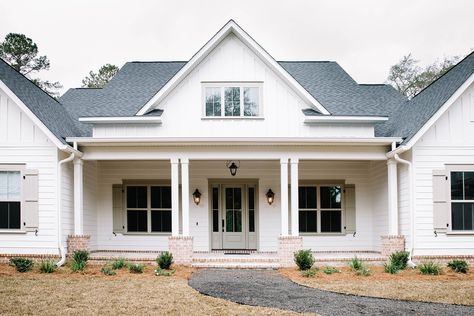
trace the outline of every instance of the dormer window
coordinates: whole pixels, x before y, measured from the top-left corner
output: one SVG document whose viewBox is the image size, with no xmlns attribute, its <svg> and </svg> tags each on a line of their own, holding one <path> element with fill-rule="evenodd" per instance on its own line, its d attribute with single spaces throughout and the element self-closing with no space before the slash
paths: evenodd
<svg viewBox="0 0 474 316">
<path fill-rule="evenodd" d="M 261 116 L 261 83 L 203 83 L 204 107 L 204 116 L 208 118 L 216 117 L 221 118 L 243 118 L 248 117 L 248 118 Z"/>
</svg>

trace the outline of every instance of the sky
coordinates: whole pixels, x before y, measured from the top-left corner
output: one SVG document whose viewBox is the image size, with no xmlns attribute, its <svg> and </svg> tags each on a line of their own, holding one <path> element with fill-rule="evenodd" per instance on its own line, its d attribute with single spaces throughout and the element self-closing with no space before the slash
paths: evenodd
<svg viewBox="0 0 474 316">
<path fill-rule="evenodd" d="M 80 87 L 82 79 L 92 70 L 96 71 L 102 64 L 111 63 L 120 67 L 128 61 L 189 60 L 229 19 L 233 19 L 277 60 L 325 60 L 336 61 L 359 83 L 385 83 L 390 66 L 396 63 L 406 54 L 411 53 L 422 65 L 431 63 L 446 56 L 464 55 L 474 48 L 474 0 L 392 0 L 333 0 L 327 1 L 311 0 L 273 0 L 269 1 L 249 0 L 171 0 L 165 1 L 51 0 L 0 0 L 0 40 L 9 32 L 22 33 L 36 41 L 41 55 L 47 55 L 51 62 L 51 70 L 36 75 L 40 78 L 63 83 L 62 93 L 69 88 Z"/>
</svg>

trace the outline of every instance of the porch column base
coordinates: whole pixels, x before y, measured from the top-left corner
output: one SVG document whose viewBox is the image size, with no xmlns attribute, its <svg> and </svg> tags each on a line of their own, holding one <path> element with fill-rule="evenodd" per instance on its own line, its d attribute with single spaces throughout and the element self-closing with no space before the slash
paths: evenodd
<svg viewBox="0 0 474 316">
<path fill-rule="evenodd" d="M 278 239 L 278 255 L 281 267 L 291 267 L 296 266 L 294 259 L 294 253 L 299 250 L 303 248 L 303 238 L 299 236 L 280 236 Z"/>
<path fill-rule="evenodd" d="M 392 253 L 405 250 L 405 237 L 402 235 L 387 235 L 385 236 L 381 236 L 381 255 L 387 257 L 391 255 Z"/>
<path fill-rule="evenodd" d="M 168 239 L 168 244 L 169 250 L 173 256 L 174 262 L 179 265 L 191 266 L 193 257 L 193 236 L 170 236 Z"/>
<path fill-rule="evenodd" d="M 88 251 L 89 247 L 90 235 L 68 235 L 67 242 L 67 252 L 68 256 L 72 255 L 76 250 L 84 250 Z"/>
</svg>

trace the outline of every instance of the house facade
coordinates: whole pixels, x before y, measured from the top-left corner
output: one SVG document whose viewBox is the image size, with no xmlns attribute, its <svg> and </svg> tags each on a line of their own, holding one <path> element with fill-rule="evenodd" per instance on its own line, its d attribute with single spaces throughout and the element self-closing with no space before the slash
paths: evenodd
<svg viewBox="0 0 474 316">
<path fill-rule="evenodd" d="M 414 262 L 429 258 L 474 257 L 474 55 L 470 55 L 413 99 L 407 100 L 386 84 L 358 85 L 336 62 L 277 62 L 253 39 L 231 20 L 221 29 L 187 62 L 128 62 L 103 89 L 71 89 L 56 102 L 1 60 L 0 71 L 0 256 L 26 255 L 63 257 L 77 249 L 87 249 L 93 253 L 149 253 L 170 250 L 178 263 L 194 264 L 198 258 L 219 254 L 246 252 L 272 254 L 279 266 L 291 265 L 294 251 L 305 248 L 332 260 L 342 254 L 370 254 L 375 258 L 383 258 L 397 250 L 409 250 Z"/>
</svg>

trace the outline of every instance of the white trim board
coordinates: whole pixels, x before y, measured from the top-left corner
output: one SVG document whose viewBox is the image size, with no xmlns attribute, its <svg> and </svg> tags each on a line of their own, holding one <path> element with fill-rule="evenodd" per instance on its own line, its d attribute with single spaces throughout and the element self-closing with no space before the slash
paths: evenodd
<svg viewBox="0 0 474 316">
<path fill-rule="evenodd" d="M 369 116 L 316 116 L 314 117 L 308 117 L 304 119 L 304 124 L 321 123 L 377 123 L 387 121 L 389 117 Z"/>
<path fill-rule="evenodd" d="M 80 122 L 100 124 L 107 124 L 122 123 L 127 124 L 125 123 L 142 124 L 151 124 L 149 123 L 161 124 L 162 122 L 161 117 L 149 117 L 136 116 L 132 117 L 83 117 L 79 118 Z"/>
<path fill-rule="evenodd" d="M 208 56 L 211 51 L 215 48 L 231 33 L 236 36 L 245 44 L 273 70 L 288 84 L 293 88 L 295 92 L 315 109 L 325 115 L 331 114 L 309 93 L 267 52 L 233 20 L 230 20 L 171 78 L 135 115 L 143 115 L 150 111 L 161 101 L 191 72 Z"/>
</svg>

